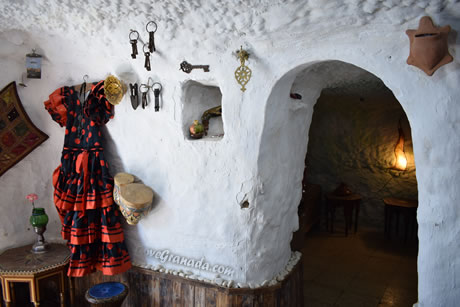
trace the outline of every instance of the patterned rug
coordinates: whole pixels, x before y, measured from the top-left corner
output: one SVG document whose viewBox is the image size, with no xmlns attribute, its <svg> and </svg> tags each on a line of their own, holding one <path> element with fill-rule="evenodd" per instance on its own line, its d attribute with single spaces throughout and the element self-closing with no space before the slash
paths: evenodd
<svg viewBox="0 0 460 307">
<path fill-rule="evenodd" d="M 48 136 L 37 128 L 31 121 L 25 111 L 18 96 L 15 82 L 12 82 L 3 89 L 0 93 L 0 176 L 30 153 L 34 149 L 46 140 Z"/>
</svg>

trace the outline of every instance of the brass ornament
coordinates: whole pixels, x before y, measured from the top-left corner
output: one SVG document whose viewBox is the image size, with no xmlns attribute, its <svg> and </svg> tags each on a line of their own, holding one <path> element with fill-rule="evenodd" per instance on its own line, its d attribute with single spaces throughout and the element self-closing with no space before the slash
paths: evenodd
<svg viewBox="0 0 460 307">
<path fill-rule="evenodd" d="M 407 30 L 406 33 L 410 40 L 410 54 L 407 60 L 407 64 L 415 66 L 421 69 L 430 77 L 437 69 L 446 64 L 453 61 L 453 57 L 449 54 L 447 41 L 448 35 L 451 29 L 449 25 L 442 27 L 435 27 L 430 17 L 425 16 L 420 19 L 418 30 Z"/>
<path fill-rule="evenodd" d="M 106 98 L 112 105 L 116 105 L 120 103 L 123 97 L 124 93 L 124 88 L 120 80 L 114 76 L 113 75 L 109 75 L 104 81 L 104 91 Z"/>
<path fill-rule="evenodd" d="M 245 65 L 245 61 L 249 59 L 249 54 L 247 51 L 243 50 L 241 45 L 239 52 L 238 50 L 237 52 L 237 56 L 242 64 L 235 70 L 235 78 L 238 83 L 242 86 L 240 90 L 244 92 L 246 90 L 245 85 L 249 82 L 252 75 L 252 72 L 250 68 Z"/>
</svg>

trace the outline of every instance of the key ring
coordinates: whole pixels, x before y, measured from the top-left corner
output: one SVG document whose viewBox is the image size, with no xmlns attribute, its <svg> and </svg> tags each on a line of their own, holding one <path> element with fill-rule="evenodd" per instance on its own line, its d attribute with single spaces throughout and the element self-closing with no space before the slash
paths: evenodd
<svg viewBox="0 0 460 307">
<path fill-rule="evenodd" d="M 152 88 L 152 91 L 156 89 L 158 89 L 161 93 L 162 87 L 161 83 L 157 82 L 154 82 L 150 88 Z M 159 90 L 158 88 L 154 88 L 155 85 L 159 85 Z"/>
<path fill-rule="evenodd" d="M 139 87 L 139 91 L 142 93 L 146 93 L 148 92 L 150 88 L 149 86 L 145 84 L 141 84 Z M 146 91 L 142 91 L 143 87 L 146 88 L 148 89 Z"/>
<path fill-rule="evenodd" d="M 143 46 L 143 50 L 144 54 L 147 53 L 151 54 L 150 53 L 149 47 L 148 44 L 149 43 L 145 43 Z M 145 49 L 147 46 L 147 52 Z"/>
<path fill-rule="evenodd" d="M 130 41 L 134 40 L 138 40 L 139 36 L 139 33 L 135 30 L 129 30 L 131 31 L 129 35 L 129 37 Z M 137 34 L 137 37 L 136 38 L 132 38 L 131 36 L 133 33 Z"/>
<path fill-rule="evenodd" d="M 151 21 L 147 23 L 146 26 L 146 30 L 147 32 L 151 32 L 155 33 L 157 29 L 157 24 L 153 21 Z M 155 26 L 154 30 L 150 31 L 149 30 L 148 28 L 150 24 L 153 24 Z"/>
</svg>

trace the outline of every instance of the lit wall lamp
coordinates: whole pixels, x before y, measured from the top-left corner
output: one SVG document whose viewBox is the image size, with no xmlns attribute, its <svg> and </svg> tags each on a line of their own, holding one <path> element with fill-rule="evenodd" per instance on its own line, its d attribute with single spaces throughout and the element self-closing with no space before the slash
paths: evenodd
<svg viewBox="0 0 460 307">
<path fill-rule="evenodd" d="M 401 121 L 399 121 L 398 130 L 399 134 L 399 138 L 394 150 L 395 154 L 396 161 L 394 166 L 391 168 L 402 171 L 406 170 L 407 164 L 407 159 L 404 150 L 404 143 L 405 139 L 404 138 L 404 134 L 401 125 Z"/>
</svg>

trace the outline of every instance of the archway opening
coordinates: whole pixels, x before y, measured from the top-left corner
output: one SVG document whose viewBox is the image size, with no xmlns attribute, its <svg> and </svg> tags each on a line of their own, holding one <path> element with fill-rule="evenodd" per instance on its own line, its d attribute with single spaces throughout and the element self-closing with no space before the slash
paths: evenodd
<svg viewBox="0 0 460 307">
<path fill-rule="evenodd" d="M 356 66 L 338 61 L 327 61 L 295 69 L 283 77 L 274 88 L 267 104 L 266 123 L 261 148 L 261 157 L 271 149 L 271 158 L 279 161 L 281 165 L 273 167 L 276 174 L 287 178 L 277 190 L 275 180 L 269 179 L 270 188 L 280 191 L 289 191 L 293 194 L 280 201 L 282 205 L 299 204 L 299 227 L 293 226 L 294 234 L 291 246 L 304 254 L 304 291 L 306 303 L 333 304 L 345 301 L 358 302 L 369 305 L 398 300 L 410 305 L 417 301 L 417 242 L 416 209 L 391 200 L 416 201 L 418 195 L 410 126 L 402 106 L 381 80 L 374 75 Z M 347 216 L 345 208 L 351 208 L 345 201 L 337 201 L 336 195 L 345 199 L 350 195 L 358 195 L 360 201 L 352 203 L 352 218 L 347 237 L 345 233 Z M 404 170 L 396 167 L 395 151 L 403 133 L 403 149 L 407 162 Z M 262 176 L 270 177 L 264 169 L 263 157 L 259 163 Z M 335 208 L 334 221 L 331 216 L 331 208 Z M 358 202 L 361 210 L 355 216 Z M 273 147 L 269 143 L 278 143 L 278 148 Z M 293 222 L 287 218 L 280 223 Z M 355 232 L 356 216 L 359 221 Z M 335 229 L 331 233 L 332 222 Z M 290 184 L 296 188 L 289 189 Z"/>
</svg>

